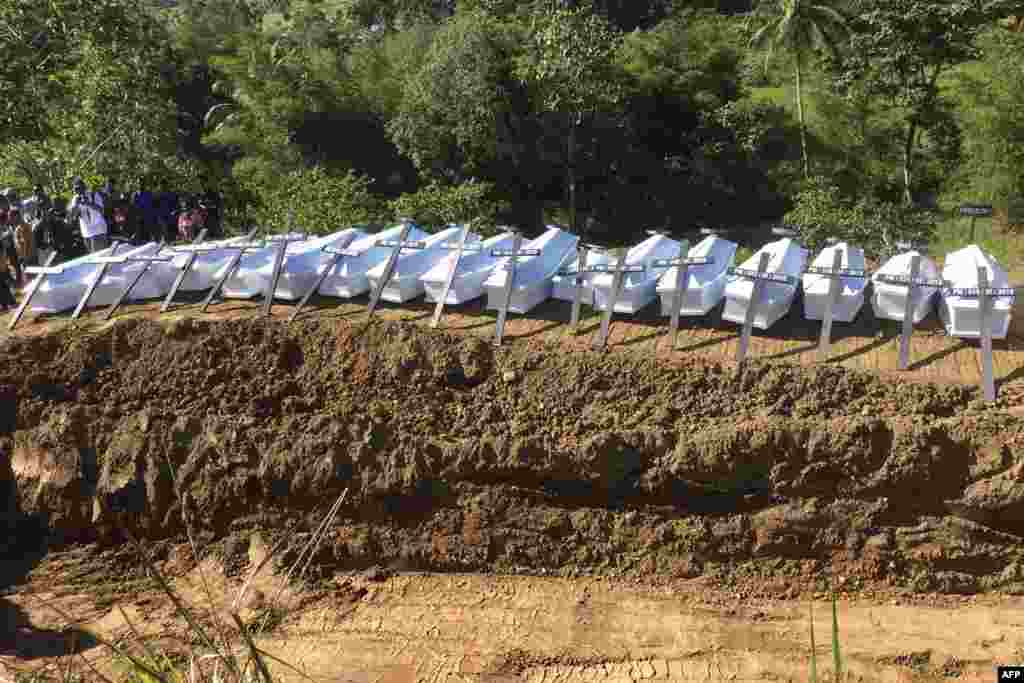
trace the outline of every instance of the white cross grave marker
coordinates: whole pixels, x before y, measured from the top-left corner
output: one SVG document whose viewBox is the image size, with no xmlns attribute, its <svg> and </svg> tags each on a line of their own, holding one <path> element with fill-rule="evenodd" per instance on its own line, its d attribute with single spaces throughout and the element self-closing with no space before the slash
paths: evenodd
<svg viewBox="0 0 1024 683">
<path fill-rule="evenodd" d="M 9 332 L 13 330 L 27 309 L 33 296 L 49 274 L 61 274 L 65 271 L 63 267 L 52 267 L 53 262 L 57 256 L 57 251 L 52 251 L 42 267 L 25 267 L 24 272 L 28 274 L 34 274 L 37 276 L 30 285 L 21 303 L 16 310 L 8 326 Z"/>
<path fill-rule="evenodd" d="M 71 319 L 76 320 L 80 317 L 93 293 L 104 277 L 109 266 L 113 264 L 123 263 L 126 261 L 125 257 L 119 257 L 115 255 L 117 248 L 122 244 L 134 245 L 131 241 L 117 238 L 113 238 L 110 255 L 104 256 L 93 257 L 87 260 L 86 263 L 93 264 L 99 264 L 100 268 L 95 278 L 89 285 L 72 314 Z"/>
<path fill-rule="evenodd" d="M 994 377 L 992 341 L 992 319 L 994 300 L 1000 298 L 1011 298 L 1015 296 L 1017 288 L 1012 287 L 1002 288 L 989 288 L 988 271 L 983 267 L 978 267 L 978 288 L 961 289 L 948 287 L 945 291 L 948 296 L 968 297 L 972 298 L 977 297 L 979 301 L 980 325 L 980 347 L 982 370 L 982 387 L 984 399 L 989 402 L 994 402 L 996 398 L 996 390 Z"/>
<path fill-rule="evenodd" d="M 457 241 L 453 243 L 447 242 L 442 245 L 443 249 L 456 250 L 448 273 L 441 296 L 438 300 L 429 327 L 436 329 L 439 325 L 447 297 L 454 282 L 461 259 L 466 252 L 479 253 L 482 249 L 482 242 L 466 245 L 466 240 L 469 233 L 469 225 L 463 225 Z M 448 227 L 459 227 L 453 224 Z"/>
<path fill-rule="evenodd" d="M 592 265 L 584 269 L 583 272 L 604 273 L 609 273 L 613 275 L 607 307 L 601 322 L 600 328 L 591 346 L 596 350 L 606 348 L 608 338 L 610 331 L 610 325 L 616 304 L 627 273 L 646 271 L 646 266 L 642 264 L 629 264 L 625 262 L 626 255 L 624 252 L 620 260 L 612 263 Z"/>
<path fill-rule="evenodd" d="M 822 358 L 827 358 L 831 349 L 831 331 L 833 323 L 834 306 L 838 303 L 842 290 L 842 278 L 866 279 L 868 275 L 866 271 L 857 269 L 842 269 L 842 252 L 837 248 L 834 253 L 831 267 L 820 267 L 810 266 L 806 268 L 805 274 L 815 274 L 829 279 L 829 291 L 822 322 L 819 343 L 819 353 Z M 838 243 L 834 238 L 828 241 L 833 244 Z"/>
<path fill-rule="evenodd" d="M 563 277 L 574 277 L 574 289 L 570 325 L 574 328 L 574 332 L 578 330 L 581 312 L 583 287 L 585 282 L 584 275 L 586 271 L 586 262 L 590 251 L 604 252 L 604 248 L 598 245 L 580 242 L 577 246 L 577 259 L 575 264 L 572 268 L 560 270 L 557 274 Z"/>
<path fill-rule="evenodd" d="M 353 233 L 344 237 L 338 247 L 325 246 L 320 250 L 324 253 L 330 254 L 331 258 L 321 272 L 313 285 L 304 295 L 289 318 L 289 322 L 294 321 L 313 295 L 317 291 L 329 275 L 345 257 L 357 257 L 362 253 L 346 249 L 355 239 L 357 235 Z"/>
<path fill-rule="evenodd" d="M 266 242 L 239 242 L 224 246 L 224 248 L 237 251 L 233 255 L 224 274 L 219 278 L 212 288 L 203 302 L 200 311 L 204 314 L 213 301 L 220 293 L 224 285 L 236 271 L 246 251 L 261 249 L 266 247 Z"/>
<path fill-rule="evenodd" d="M 495 257 L 508 257 L 509 259 L 506 264 L 507 272 L 504 290 L 502 296 L 496 324 L 496 331 L 493 345 L 501 346 L 508 310 L 513 292 L 519 258 L 523 256 L 538 256 L 542 251 L 538 249 L 522 249 L 522 237 L 521 233 L 514 233 L 513 244 L 512 248 L 505 250 L 501 249 L 490 252 Z"/>
<path fill-rule="evenodd" d="M 174 248 L 175 251 L 184 252 L 188 252 L 188 257 L 181 271 L 172 286 L 160 309 L 160 313 L 165 313 L 169 308 L 174 297 L 200 254 L 215 251 L 221 248 L 220 246 L 209 246 L 205 247 L 201 246 L 202 241 L 207 233 L 207 229 L 203 228 L 191 244 L 185 247 Z"/>
<path fill-rule="evenodd" d="M 906 370 L 909 366 L 910 344 L 914 323 L 914 298 L 919 287 L 943 287 L 945 283 L 937 281 L 924 280 L 920 278 L 920 254 L 914 254 L 911 258 L 909 276 L 898 275 L 878 274 L 875 279 L 883 283 L 907 288 L 900 342 L 899 361 L 900 370 Z M 904 249 L 910 248 L 908 244 L 899 244 L 897 248 Z"/>
<path fill-rule="evenodd" d="M 168 262 L 172 260 L 172 256 L 160 256 L 160 252 L 165 248 L 165 241 L 161 241 L 157 250 L 152 256 L 140 257 L 124 257 L 125 262 L 141 262 L 146 264 L 136 275 L 111 305 L 103 316 L 103 320 L 109 320 L 126 299 L 131 291 L 148 271 L 154 262 Z"/>
<path fill-rule="evenodd" d="M 368 310 L 368 319 L 373 316 L 385 288 L 395 271 L 400 254 L 403 249 L 423 249 L 427 244 L 423 241 L 408 241 L 408 236 L 414 226 L 413 220 L 404 217 L 401 221 L 403 226 L 398 240 L 383 240 L 376 242 L 376 246 L 383 247 L 392 247 L 392 252 L 389 256 L 382 275 L 370 299 Z"/>
</svg>

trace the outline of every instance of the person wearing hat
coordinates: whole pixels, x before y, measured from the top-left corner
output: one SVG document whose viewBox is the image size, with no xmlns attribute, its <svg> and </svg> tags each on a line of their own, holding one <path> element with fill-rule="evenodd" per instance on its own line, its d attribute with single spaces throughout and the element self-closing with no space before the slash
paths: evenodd
<svg viewBox="0 0 1024 683">
<path fill-rule="evenodd" d="M 88 191 L 81 178 L 75 178 L 72 184 L 74 197 L 68 207 L 69 219 L 77 217 L 81 234 L 90 253 L 106 248 L 108 230 L 106 221 L 104 217 L 104 204 L 102 194 L 96 191 Z"/>
</svg>

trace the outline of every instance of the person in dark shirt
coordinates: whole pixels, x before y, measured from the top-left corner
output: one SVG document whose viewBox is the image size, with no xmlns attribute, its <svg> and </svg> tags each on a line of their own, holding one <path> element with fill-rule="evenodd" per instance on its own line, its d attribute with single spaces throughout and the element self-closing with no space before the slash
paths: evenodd
<svg viewBox="0 0 1024 683">
<path fill-rule="evenodd" d="M 222 232 L 222 199 L 220 193 L 213 188 L 212 184 L 208 182 L 204 184 L 204 191 L 200 197 L 199 201 L 201 206 L 206 210 L 206 225 L 208 232 L 208 236 L 212 239 L 220 239 L 223 237 Z"/>
<path fill-rule="evenodd" d="M 21 283 L 22 277 L 21 265 L 15 242 L 14 225 L 9 217 L 10 205 L 7 197 L 0 195 L 0 310 L 6 311 L 8 307 L 17 305 L 12 291 Z M 14 272 L 14 278 L 11 277 L 11 268 Z"/>
<path fill-rule="evenodd" d="M 169 189 L 165 189 L 159 196 L 157 200 L 157 212 L 159 228 L 162 236 L 166 238 L 168 242 L 174 242 L 177 236 L 177 231 L 178 195 Z"/>
<path fill-rule="evenodd" d="M 147 184 L 144 180 L 139 184 L 139 188 L 132 197 L 132 204 L 136 219 L 136 238 L 143 241 L 158 240 L 164 237 L 157 231 L 157 209 L 155 197 L 147 188 Z"/>
</svg>

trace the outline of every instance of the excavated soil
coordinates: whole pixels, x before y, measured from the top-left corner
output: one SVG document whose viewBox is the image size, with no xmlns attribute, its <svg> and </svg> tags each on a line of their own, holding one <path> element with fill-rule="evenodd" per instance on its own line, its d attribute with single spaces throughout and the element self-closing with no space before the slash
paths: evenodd
<svg viewBox="0 0 1024 683">
<path fill-rule="evenodd" d="M 43 527 L 54 544 L 122 542 L 126 532 L 153 541 L 178 539 L 188 525 L 226 560 L 246 555 L 252 530 L 262 529 L 273 542 L 293 519 L 304 520 L 289 535 L 292 548 L 302 546 L 332 502 L 347 489 L 345 501 L 315 564 L 324 572 L 377 566 L 422 571 L 705 578 L 718 586 L 746 584 L 748 593 L 787 598 L 823 588 L 837 574 L 851 587 L 891 586 L 948 593 L 1024 593 L 1024 498 L 1023 417 L 978 404 L 976 388 L 900 382 L 835 366 L 807 367 L 750 363 L 744 370 L 711 362 L 664 364 L 636 354 L 568 353 L 561 347 L 524 339 L 508 349 L 395 321 L 360 325 L 312 320 L 292 325 L 263 320 L 203 321 L 185 317 L 170 324 L 128 319 L 103 329 L 5 340 L 0 355 L 0 518 L 25 539 Z"/>
</svg>

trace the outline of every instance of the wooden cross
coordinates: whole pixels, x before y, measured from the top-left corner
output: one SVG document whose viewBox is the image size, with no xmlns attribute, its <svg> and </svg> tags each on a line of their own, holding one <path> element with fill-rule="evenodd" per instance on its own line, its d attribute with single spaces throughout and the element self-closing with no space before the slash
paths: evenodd
<svg viewBox="0 0 1024 683">
<path fill-rule="evenodd" d="M 671 305 L 670 322 L 670 334 L 672 338 L 672 348 L 675 348 L 677 339 L 682 307 L 688 280 L 690 266 L 699 265 L 709 265 L 714 263 L 714 259 L 710 257 L 689 257 L 690 245 L 689 240 L 684 240 L 680 246 L 677 256 L 672 259 L 656 259 L 651 263 L 654 268 L 664 267 L 677 269 Z M 718 235 L 717 231 L 705 228 L 699 231 L 704 235 Z M 648 234 L 668 234 L 664 232 L 650 230 Z"/>
<path fill-rule="evenodd" d="M 283 266 L 285 255 L 289 244 L 306 240 L 306 235 L 301 235 L 296 238 L 290 238 L 283 236 L 277 241 L 273 268 L 271 277 L 265 290 L 262 311 L 263 316 L 268 318 L 271 317 L 271 312 L 275 294 L 280 278 Z"/>
<path fill-rule="evenodd" d="M 52 267 L 53 262 L 57 256 L 57 252 L 53 251 L 48 257 L 42 267 L 25 267 L 24 272 L 28 274 L 34 274 L 37 276 L 33 281 L 26 292 L 22 301 L 16 310 L 8 326 L 9 332 L 13 330 L 27 309 L 33 296 L 45 280 L 48 275 L 62 274 L 64 271 L 64 267 Z"/>
<path fill-rule="evenodd" d="M 919 287 L 932 287 L 939 288 L 944 286 L 943 281 L 932 281 L 920 279 L 920 264 L 921 258 L 919 254 L 913 254 L 911 259 L 909 276 L 884 274 L 880 273 L 876 275 L 876 280 L 883 283 L 907 288 L 900 341 L 899 366 L 901 370 L 906 370 L 909 366 L 910 344 L 914 323 L 914 297 Z"/>
<path fill-rule="evenodd" d="M 965 289 L 948 288 L 944 291 L 947 296 L 968 297 L 977 297 L 979 301 L 980 325 L 980 346 L 982 370 L 982 386 L 984 399 L 989 402 L 994 402 L 996 398 L 996 391 L 994 377 L 992 341 L 992 321 L 993 307 L 995 299 L 1015 296 L 1016 288 L 989 288 L 988 272 L 986 268 L 978 266 L 978 287 Z"/>
<path fill-rule="evenodd" d="M 392 252 L 388 258 L 382 275 L 377 286 L 371 296 L 368 309 L 368 317 L 372 317 L 384 290 L 391 278 L 396 268 L 400 254 L 403 249 L 423 249 L 427 244 L 423 241 L 408 241 L 408 236 L 414 226 L 411 219 L 405 218 L 401 220 L 403 226 L 398 240 L 381 240 L 376 242 L 377 247 L 392 247 Z"/>
<path fill-rule="evenodd" d="M 167 262 L 171 261 L 173 257 L 169 256 L 160 256 L 159 254 L 165 245 L 165 241 L 161 241 L 160 245 L 154 255 L 145 257 L 124 257 L 127 262 L 144 262 L 146 264 L 136 275 L 116 299 L 103 316 L 103 320 L 109 320 L 126 299 L 131 291 L 148 271 L 153 262 Z"/>
<path fill-rule="evenodd" d="M 574 331 L 578 330 L 581 312 L 583 287 L 585 280 L 583 276 L 586 271 L 586 262 L 590 251 L 604 251 L 604 248 L 593 244 L 579 243 L 577 247 L 577 259 L 574 268 L 560 270 L 557 274 L 563 277 L 574 277 L 574 291 L 570 325 L 574 328 Z"/>
<path fill-rule="evenodd" d="M 95 279 L 90 283 L 75 309 L 71 317 L 72 320 L 77 320 L 86 307 L 88 301 L 104 277 L 109 266 L 113 264 L 124 263 L 126 259 L 115 255 L 117 248 L 122 244 L 133 244 L 131 241 L 117 238 L 112 239 L 113 244 L 111 248 L 110 255 L 89 258 L 85 263 L 94 264 L 99 264 L 100 268 Z"/>
<path fill-rule="evenodd" d="M 357 232 L 353 233 L 342 238 L 339 247 L 325 246 L 320 251 L 331 255 L 330 259 L 311 288 L 305 293 L 289 319 L 289 323 L 295 320 L 302 309 L 332 271 L 341 261 L 345 256 L 357 257 L 362 253 L 346 249 L 357 238 Z"/>
<path fill-rule="evenodd" d="M 217 280 L 205 299 L 202 304 L 200 311 L 204 314 L 212 302 L 218 296 L 224 285 L 228 280 L 236 271 L 246 251 L 266 248 L 266 242 L 239 242 L 223 246 L 228 250 L 236 250 L 232 257 L 224 274 Z"/>
<path fill-rule="evenodd" d="M 539 256 L 542 250 L 536 249 L 522 249 L 522 237 L 521 233 L 514 233 L 512 249 L 502 250 L 494 250 L 490 253 L 495 257 L 508 257 L 506 264 L 507 271 L 506 280 L 497 317 L 495 337 L 493 343 L 497 346 L 501 346 L 508 310 L 513 292 L 519 258 L 523 256 Z"/>
<path fill-rule="evenodd" d="M 868 275 L 864 270 L 842 268 L 842 252 L 837 248 L 834 253 L 831 267 L 820 267 L 810 266 L 805 270 L 805 274 L 815 274 L 829 279 L 829 291 L 822 322 L 819 344 L 819 354 L 823 359 L 829 355 L 831 348 L 831 332 L 833 321 L 833 310 L 840 297 L 842 289 L 842 278 L 866 279 Z"/>
<path fill-rule="evenodd" d="M 194 264 L 200 253 L 215 251 L 221 247 L 217 246 L 203 247 L 200 246 L 207 233 L 207 229 L 203 228 L 198 235 L 188 247 L 176 249 L 189 251 L 189 255 L 181 271 L 172 286 L 160 309 L 160 313 L 165 313 L 169 308 L 174 297 Z"/>
<path fill-rule="evenodd" d="M 466 241 L 469 231 L 469 225 L 463 225 L 457 241 L 453 243 L 447 242 L 442 245 L 443 249 L 455 250 L 456 253 L 449 270 L 441 296 L 438 300 L 429 326 L 436 329 L 439 325 L 447 297 L 454 282 L 461 259 L 465 252 L 476 253 L 483 251 L 482 242 L 466 246 Z M 453 224 L 448 227 L 458 227 Z"/>
<path fill-rule="evenodd" d="M 623 285 L 625 274 L 633 272 L 642 272 L 646 270 L 646 266 L 642 264 L 632 265 L 625 263 L 625 253 L 618 262 L 606 264 L 598 264 L 587 267 L 581 272 L 606 273 L 611 273 L 613 277 L 608 300 L 607 309 L 604 313 L 599 330 L 592 344 L 592 348 L 597 350 L 606 348 L 608 338 L 610 331 L 610 325 L 619 294 Z"/>
<path fill-rule="evenodd" d="M 796 285 L 797 281 L 795 277 L 777 273 L 766 272 L 772 255 L 764 250 L 760 256 L 757 271 L 739 268 L 729 268 L 729 274 L 753 281 L 753 288 L 743 324 L 741 337 L 736 355 L 736 361 L 741 365 L 745 362 L 755 319 L 760 305 L 766 283 L 771 282 L 790 285 Z"/>
</svg>

